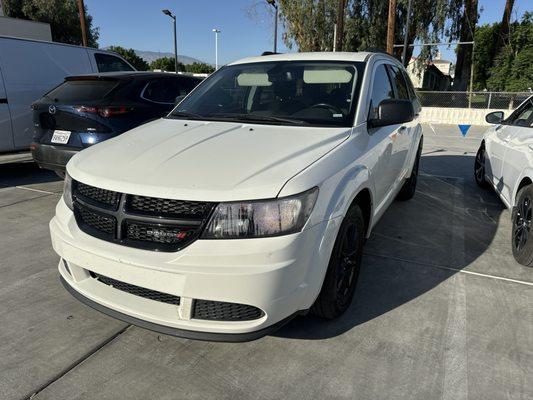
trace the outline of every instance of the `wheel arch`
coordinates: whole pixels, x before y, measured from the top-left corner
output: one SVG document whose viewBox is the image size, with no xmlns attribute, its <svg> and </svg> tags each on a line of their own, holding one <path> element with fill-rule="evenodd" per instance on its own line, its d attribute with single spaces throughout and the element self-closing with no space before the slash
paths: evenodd
<svg viewBox="0 0 533 400">
<path fill-rule="evenodd" d="M 513 194 L 513 197 L 511 202 L 511 206 L 514 206 L 516 203 L 516 199 L 518 194 L 523 187 L 533 184 L 533 180 L 531 178 L 532 174 L 527 174 L 522 176 L 519 180 L 519 182 L 516 189 Z"/>
</svg>

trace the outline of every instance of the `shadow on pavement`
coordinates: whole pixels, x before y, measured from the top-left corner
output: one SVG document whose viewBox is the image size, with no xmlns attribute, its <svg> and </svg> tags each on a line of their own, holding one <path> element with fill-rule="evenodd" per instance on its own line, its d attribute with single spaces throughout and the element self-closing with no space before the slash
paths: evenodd
<svg viewBox="0 0 533 400">
<path fill-rule="evenodd" d="M 475 183 L 472 176 L 474 157 L 470 155 L 445 155 L 433 154 L 422 157 L 420 175 L 416 195 L 412 200 L 405 202 L 395 201 L 379 222 L 366 245 L 362 268 L 353 304 L 344 316 L 334 321 L 325 321 L 312 316 L 299 317 L 278 331 L 274 336 L 308 339 L 323 339 L 340 335 L 353 327 L 371 320 L 421 296 L 452 276 L 457 272 L 445 268 L 462 269 L 469 265 L 487 250 L 495 236 L 500 215 L 505 209 L 493 191 L 480 189 Z M 427 267 L 428 265 L 444 267 L 440 268 Z"/>
<path fill-rule="evenodd" d="M 26 162 L 22 163 L 15 163 L 0 165 L 0 187 L 9 187 L 34 184 L 53 182 L 62 180 L 53 172 L 48 170 L 40 169 L 34 162 Z"/>
</svg>

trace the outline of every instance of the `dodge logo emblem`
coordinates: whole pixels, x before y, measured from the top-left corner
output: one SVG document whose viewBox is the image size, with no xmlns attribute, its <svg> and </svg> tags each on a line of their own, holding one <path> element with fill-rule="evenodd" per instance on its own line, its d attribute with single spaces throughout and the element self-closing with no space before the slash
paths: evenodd
<svg viewBox="0 0 533 400">
<path fill-rule="evenodd" d="M 50 114 L 55 114 L 56 112 L 56 107 L 54 105 L 50 105 L 48 110 Z"/>
</svg>

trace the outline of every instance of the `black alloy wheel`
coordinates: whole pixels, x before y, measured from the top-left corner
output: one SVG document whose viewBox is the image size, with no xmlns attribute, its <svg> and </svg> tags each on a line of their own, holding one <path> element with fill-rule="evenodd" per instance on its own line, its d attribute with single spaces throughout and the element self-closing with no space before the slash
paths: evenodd
<svg viewBox="0 0 533 400">
<path fill-rule="evenodd" d="M 318 297 L 311 309 L 312 313 L 322 318 L 329 319 L 337 318 L 347 310 L 353 299 L 361 267 L 363 248 L 365 236 L 365 223 L 361 209 L 356 203 L 350 207 L 341 225 L 335 242 L 322 288 Z"/>
<path fill-rule="evenodd" d="M 516 204 L 513 210 L 512 223 L 513 221 L 512 236 L 512 244 L 513 256 L 515 257 L 516 261 L 523 265 L 529 266 L 533 266 L 533 241 L 531 238 L 532 218 L 533 210 L 533 185 L 528 185 L 518 192 Z"/>
<path fill-rule="evenodd" d="M 486 154 L 484 144 L 479 149 L 476 155 L 474 167 L 474 174 L 475 180 L 479 187 L 484 187 L 484 188 L 488 186 L 485 176 L 486 171 L 485 168 L 486 158 Z"/>
</svg>

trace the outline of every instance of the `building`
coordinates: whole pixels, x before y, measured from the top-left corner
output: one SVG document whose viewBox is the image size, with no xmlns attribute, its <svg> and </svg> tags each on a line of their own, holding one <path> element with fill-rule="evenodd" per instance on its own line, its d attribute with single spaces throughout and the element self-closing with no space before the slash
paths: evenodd
<svg viewBox="0 0 533 400">
<path fill-rule="evenodd" d="M 451 74 L 452 68 L 452 61 L 440 59 L 440 51 L 434 60 L 427 62 L 421 66 L 416 57 L 411 58 L 411 60 L 406 69 L 415 87 L 420 90 L 435 91 L 445 91 L 450 89 L 452 78 Z"/>
</svg>

